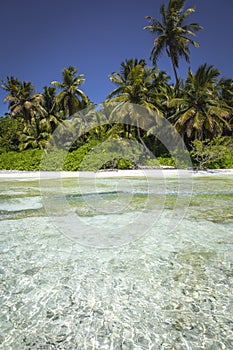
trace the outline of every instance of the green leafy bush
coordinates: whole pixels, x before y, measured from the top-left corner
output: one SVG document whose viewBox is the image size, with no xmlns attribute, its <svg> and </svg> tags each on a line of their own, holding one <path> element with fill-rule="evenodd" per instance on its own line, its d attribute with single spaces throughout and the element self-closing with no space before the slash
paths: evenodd
<svg viewBox="0 0 233 350">
<path fill-rule="evenodd" d="M 169 157 L 158 157 L 154 158 L 153 160 L 153 158 L 146 161 L 146 165 L 151 166 L 155 166 L 153 167 L 159 166 L 157 167 L 162 166 L 174 166 L 175 168 L 175 162 L 173 158 Z"/>
<path fill-rule="evenodd" d="M 135 167 L 135 166 L 134 162 L 128 159 L 121 158 L 117 160 L 116 164 L 116 168 L 119 169 L 123 170 L 128 169 L 134 169 Z"/>
<path fill-rule="evenodd" d="M 0 169 L 5 170 L 40 170 L 40 165 L 41 159 L 43 152 L 44 151 L 36 149 L 34 150 L 29 150 L 21 152 L 9 152 L 0 154 Z"/>
<path fill-rule="evenodd" d="M 119 169 L 134 169 L 135 165 L 141 163 L 145 157 L 143 146 L 131 140 L 118 138 L 116 139 L 109 139 L 105 141 L 100 143 L 86 154 L 82 161 L 80 165 L 80 170 L 87 170 L 96 171 L 102 169 L 114 168 Z"/>
<path fill-rule="evenodd" d="M 229 168 L 233 167 L 233 137 L 221 137 L 215 138 L 212 140 L 208 140 L 210 139 L 204 141 L 196 140 L 193 143 L 193 148 L 191 152 L 191 155 L 196 166 L 201 169 L 208 168 Z"/>
<path fill-rule="evenodd" d="M 82 169 L 82 163 L 85 157 L 92 149 L 98 145 L 99 141 L 97 140 L 90 140 L 90 141 L 86 143 L 80 147 L 76 150 L 67 153 L 64 163 L 63 168 L 63 170 L 68 171 L 72 171 L 85 170 L 87 169 Z M 86 170 L 95 170 L 90 163 L 90 167 Z"/>
<path fill-rule="evenodd" d="M 59 170 L 72 171 L 84 170 L 87 171 L 96 171 L 102 169 L 114 168 L 119 169 L 133 169 L 139 164 L 144 164 L 150 166 L 176 166 L 175 160 L 170 157 L 159 157 L 152 159 L 146 159 L 145 153 L 143 149 L 140 145 L 136 145 L 127 140 L 118 139 L 102 142 L 96 140 L 92 140 L 86 143 L 75 151 L 69 152 L 57 149 L 48 150 L 46 151 L 35 149 L 13 152 L 0 153 L 0 169 L 5 170 L 26 170 L 30 171 L 34 170 L 61 171 Z M 194 164 L 199 168 L 229 168 L 233 167 L 233 141 L 232 137 L 221 137 L 216 139 L 203 141 L 194 141 L 191 153 Z"/>
<path fill-rule="evenodd" d="M 66 156 L 67 152 L 63 150 L 54 148 L 50 150 L 44 150 L 41 160 L 40 169 L 42 171 L 59 171 L 63 170 L 63 166 L 64 160 Z"/>
</svg>

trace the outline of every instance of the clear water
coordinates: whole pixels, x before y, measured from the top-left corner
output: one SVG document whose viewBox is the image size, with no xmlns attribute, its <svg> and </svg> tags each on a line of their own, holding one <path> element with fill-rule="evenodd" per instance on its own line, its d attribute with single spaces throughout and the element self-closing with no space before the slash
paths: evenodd
<svg viewBox="0 0 233 350">
<path fill-rule="evenodd" d="M 90 180 L 83 181 L 81 193 L 76 180 L 72 179 L 63 180 L 64 195 L 70 210 L 78 216 L 81 223 L 91 230 L 96 226 L 101 234 L 95 241 L 92 234 L 87 241 L 81 235 L 74 239 L 57 228 L 42 197 L 38 181 L 1 180 L 0 213 L 1 217 L 0 236 L 1 243 L 0 248 L 1 263 L 0 270 L 0 349 L 40 349 L 107 349 L 141 349 L 192 349 L 233 349 L 233 305 L 232 298 L 233 276 L 233 176 L 194 178 L 191 202 L 189 191 L 179 194 L 191 204 L 184 210 L 173 231 L 165 229 L 171 219 L 177 195 L 177 181 L 169 178 L 164 186 L 164 179 L 150 179 L 150 188 L 144 179 L 97 179 L 94 187 Z M 121 241 L 122 235 L 102 249 L 96 243 L 108 240 L 115 227 L 122 233 L 130 220 L 135 226 L 136 235 L 128 234 L 129 241 Z M 61 209 L 57 196 L 57 183 L 50 179 L 46 184 L 47 197 Z"/>
</svg>

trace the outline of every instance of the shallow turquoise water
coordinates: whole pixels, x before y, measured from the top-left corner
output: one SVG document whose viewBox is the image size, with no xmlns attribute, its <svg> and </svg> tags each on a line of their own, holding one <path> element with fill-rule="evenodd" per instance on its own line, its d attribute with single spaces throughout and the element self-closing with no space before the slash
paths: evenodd
<svg viewBox="0 0 233 350">
<path fill-rule="evenodd" d="M 0 292 L 1 311 L 0 316 L 0 349 L 114 349 L 193 349 L 233 349 L 233 306 L 232 297 L 233 275 L 233 177 L 216 177 L 193 178 L 193 188 L 178 194 L 190 207 L 174 209 L 179 188 L 176 180 L 150 179 L 149 183 L 143 179 L 97 179 L 94 184 L 89 180 L 83 180 L 81 190 L 77 180 L 69 179 L 62 181 L 62 191 L 66 201 L 65 210 L 71 210 L 78 218 L 80 226 L 76 227 L 76 233 L 87 227 L 90 233 L 88 239 L 81 233 L 71 239 L 70 232 L 63 232 L 52 216 L 53 205 L 57 204 L 56 219 L 62 218 L 62 197 L 57 195 L 60 190 L 52 179 L 46 186 L 46 191 L 51 207 L 51 212 L 41 195 L 41 184 L 37 181 L 17 181 L 1 180 L 0 213 L 1 217 L 0 236 L 1 243 Z M 170 221 L 174 224 L 174 230 L 167 230 Z M 97 227 L 99 236 L 92 234 Z M 131 220 L 132 226 L 126 226 Z M 176 216 L 172 215 L 175 209 Z"/>
</svg>

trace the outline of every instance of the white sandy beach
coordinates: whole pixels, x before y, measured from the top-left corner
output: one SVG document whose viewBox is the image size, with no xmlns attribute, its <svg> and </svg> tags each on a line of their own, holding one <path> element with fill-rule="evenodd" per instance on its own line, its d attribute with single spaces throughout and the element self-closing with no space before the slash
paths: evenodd
<svg viewBox="0 0 233 350">
<path fill-rule="evenodd" d="M 48 172 L 44 171 L 28 171 L 6 170 L 0 170 L 0 179 L 33 179 L 58 178 L 76 178 L 80 177 L 101 178 L 131 177 L 150 177 L 165 178 L 182 177 L 186 177 L 221 176 L 233 176 L 233 169 L 213 169 L 198 171 L 190 169 L 169 169 L 160 167 L 160 169 L 148 169 L 126 170 L 114 170 L 91 172 L 75 172 L 59 171 L 55 172 L 51 171 Z"/>
</svg>

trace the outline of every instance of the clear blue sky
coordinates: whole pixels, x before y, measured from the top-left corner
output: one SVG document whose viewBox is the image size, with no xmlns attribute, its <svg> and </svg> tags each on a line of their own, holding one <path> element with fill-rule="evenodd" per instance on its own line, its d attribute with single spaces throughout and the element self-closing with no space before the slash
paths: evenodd
<svg viewBox="0 0 233 350">
<path fill-rule="evenodd" d="M 167 3 L 168 0 L 41 0 L 2 0 L 0 14 L 0 42 L 1 48 L 0 63 L 0 80 L 5 80 L 7 75 L 18 77 L 19 79 L 33 82 L 37 91 L 42 91 L 42 87 L 54 80 L 61 80 L 61 72 L 63 68 L 72 65 L 85 75 L 86 81 L 81 87 L 93 102 L 97 103 L 102 102 L 114 87 L 108 78 L 109 73 L 120 70 L 120 62 L 128 58 L 145 58 L 150 66 L 149 56 L 153 43 L 153 35 L 142 28 L 147 24 L 145 16 L 150 15 L 159 19 L 159 8 L 162 3 Z M 200 49 L 191 48 L 191 68 L 194 72 L 198 66 L 206 62 L 215 66 L 221 71 L 223 76 L 233 78 L 233 0 L 186 0 L 186 6 L 196 5 L 196 13 L 190 16 L 190 20 L 196 21 L 205 28 L 197 34 L 197 40 L 201 45 Z M 162 56 L 158 63 L 160 69 L 165 69 L 172 77 L 172 71 L 170 62 L 166 56 Z M 3 105 L 4 91 L 0 88 L 0 115 L 7 111 L 7 104 Z M 184 61 L 180 65 L 179 75 L 185 77 L 188 66 Z"/>
</svg>

